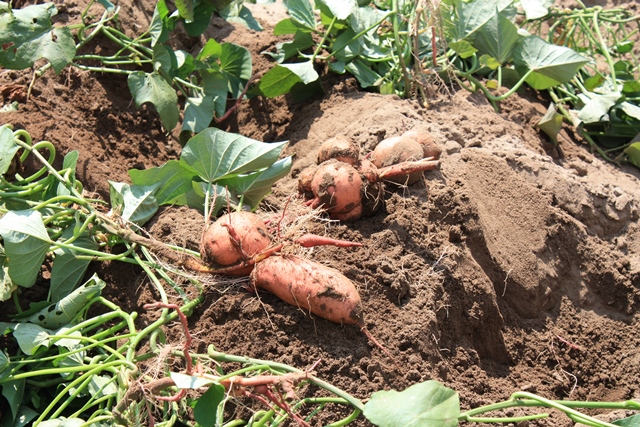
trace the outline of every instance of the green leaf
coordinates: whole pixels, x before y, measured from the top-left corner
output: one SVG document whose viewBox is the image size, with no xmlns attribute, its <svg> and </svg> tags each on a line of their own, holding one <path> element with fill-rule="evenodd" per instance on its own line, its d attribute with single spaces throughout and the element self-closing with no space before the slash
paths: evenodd
<svg viewBox="0 0 640 427">
<path fill-rule="evenodd" d="M 75 256 L 82 254 L 77 251 L 67 248 L 59 248 L 54 251 L 55 257 L 51 273 L 50 294 L 50 300 L 55 303 L 70 294 L 73 290 L 82 280 L 90 262 L 88 259 L 79 259 Z M 73 246 L 86 249 L 94 250 L 98 250 L 98 244 L 89 236 L 86 234 L 73 241 Z M 61 236 L 65 240 L 72 237 L 74 232 L 73 227 L 68 227 Z"/>
<path fill-rule="evenodd" d="M 66 65 L 71 62 L 76 52 L 76 47 L 70 30 L 66 27 L 52 27 L 51 17 L 57 14 L 57 9 L 53 3 L 44 3 L 46 4 L 28 6 L 22 9 L 14 10 L 10 13 L 0 13 L 0 64 L 11 69 L 23 69 L 31 67 L 38 60 L 42 58 L 49 60 L 57 75 Z"/>
<path fill-rule="evenodd" d="M 170 372 L 170 377 L 174 382 L 176 386 L 180 389 L 198 389 L 215 383 L 217 381 L 210 379 L 204 378 L 200 376 L 190 375 L 180 373 Z"/>
<path fill-rule="evenodd" d="M 619 93 L 615 93 L 607 95 L 601 95 L 590 93 L 590 100 L 583 106 L 578 115 L 578 119 L 587 124 L 600 122 L 608 115 L 610 108 L 614 106 L 621 96 Z"/>
<path fill-rule="evenodd" d="M 471 40 L 475 37 L 475 33 L 481 28 L 497 14 L 512 6 L 513 0 L 477 0 L 466 2 L 462 0 L 455 0 L 455 8 L 459 18 L 455 21 L 456 31 L 456 38 L 459 40 Z"/>
<path fill-rule="evenodd" d="M 159 187 L 155 190 L 155 197 L 158 204 L 162 205 L 175 203 L 176 198 L 188 192 L 192 189 L 191 181 L 197 177 L 197 173 L 189 167 L 186 163 L 175 160 L 171 160 L 160 167 L 156 167 L 144 170 L 129 170 L 129 175 L 134 185 L 146 187 L 159 183 Z"/>
<path fill-rule="evenodd" d="M 619 108 L 623 110 L 628 116 L 632 117 L 637 120 L 640 120 L 640 107 L 637 105 L 630 103 L 632 102 L 625 101 L 620 104 Z"/>
<path fill-rule="evenodd" d="M 112 209 L 120 211 L 120 215 L 124 220 L 132 222 L 138 225 L 143 225 L 157 212 L 158 204 L 154 194 L 160 184 L 158 183 L 148 186 L 131 185 L 124 183 L 120 183 L 109 181 L 111 201 Z"/>
<path fill-rule="evenodd" d="M 220 11 L 218 14 L 228 22 L 242 25 L 253 31 L 261 31 L 264 29 L 257 20 L 253 16 L 250 10 L 241 2 L 236 1 L 230 3 L 227 7 Z"/>
<path fill-rule="evenodd" d="M 356 59 L 346 64 L 346 69 L 353 75 L 354 75 L 362 87 L 365 88 L 373 86 L 379 83 L 381 76 L 374 71 L 363 61 L 359 58 Z"/>
<path fill-rule="evenodd" d="M 6 301 L 11 297 L 13 292 L 17 289 L 17 285 L 11 279 L 9 275 L 9 270 L 8 263 L 6 257 L 4 253 L 4 248 L 0 247 L 1 251 L 0 260 L 0 301 Z"/>
<path fill-rule="evenodd" d="M 14 422 L 13 427 L 23 427 L 29 425 L 30 422 L 40 414 L 23 404 L 19 409 L 17 418 Z"/>
<path fill-rule="evenodd" d="M 526 81 L 531 87 L 537 90 L 547 89 L 567 82 L 572 79 L 578 70 L 584 65 L 590 61 L 567 47 L 553 45 L 536 36 L 529 36 L 521 39 L 514 48 L 513 53 L 513 60 L 522 75 L 529 71 L 533 72 L 527 77 Z"/>
<path fill-rule="evenodd" d="M 194 7 L 193 18 L 192 22 L 185 22 L 184 27 L 190 37 L 198 37 L 208 28 L 215 8 L 212 2 L 207 1 L 203 1 Z"/>
<path fill-rule="evenodd" d="M 17 286 L 30 287 L 35 283 L 45 257 L 51 243 L 44 225 L 41 214 L 37 211 L 27 210 L 25 211 L 8 211 L 0 220 L 0 233 L 4 240 L 4 247 L 7 260 L 9 276 Z"/>
<path fill-rule="evenodd" d="M 453 390 L 445 387 L 436 381 L 428 381 L 414 385 L 401 392 L 393 391 L 380 391 L 373 393 L 370 399 L 365 405 L 363 413 L 368 420 L 379 427 L 456 427 L 458 423 L 458 417 L 460 413 L 459 399 L 457 393 Z"/>
<path fill-rule="evenodd" d="M 70 294 L 61 300 L 44 308 L 28 317 L 27 320 L 35 324 L 51 329 L 56 329 L 69 323 L 82 309 L 91 299 L 100 294 L 101 290 L 105 287 L 106 283 L 94 275 L 94 276 Z"/>
<path fill-rule="evenodd" d="M 478 51 L 470 42 L 465 40 L 459 41 L 453 41 L 449 42 L 448 46 L 458 54 L 462 59 L 468 58 L 474 55 Z"/>
<path fill-rule="evenodd" d="M 629 162 L 636 166 L 636 167 L 640 168 L 640 142 L 635 142 L 628 146 L 624 151 L 628 158 Z"/>
<path fill-rule="evenodd" d="M 154 45 L 152 52 L 153 55 L 152 58 L 154 66 L 154 70 L 158 71 L 164 71 L 168 75 L 173 76 L 178 68 L 176 55 L 170 47 L 166 45 L 158 43 Z"/>
<path fill-rule="evenodd" d="M 273 31 L 274 35 L 278 36 L 290 34 L 294 34 L 299 31 L 305 32 L 306 33 L 310 33 L 310 29 L 306 28 L 307 27 L 302 27 L 293 20 L 289 18 L 287 18 L 278 22 L 275 26 Z"/>
<path fill-rule="evenodd" d="M 304 31 L 296 31 L 293 40 L 288 42 L 280 43 L 275 46 L 276 50 L 276 53 L 265 51 L 261 53 L 272 57 L 276 62 L 280 63 L 292 57 L 309 48 L 314 45 L 312 34 Z"/>
<path fill-rule="evenodd" d="M 194 420 L 200 425 L 204 427 L 210 427 L 216 425 L 218 408 L 225 396 L 225 388 L 219 384 L 212 384 L 206 392 L 199 397 L 194 407 Z"/>
<path fill-rule="evenodd" d="M 180 16 L 188 23 L 194 20 L 194 15 L 193 0 L 175 0 L 175 4 Z"/>
<path fill-rule="evenodd" d="M 128 76 L 128 85 L 131 93 L 138 108 L 144 103 L 149 102 L 154 105 L 162 121 L 163 125 L 167 131 L 171 130 L 177 125 L 179 117 L 179 110 L 177 104 L 178 100 L 176 92 L 168 82 L 158 73 L 147 73 L 139 71 Z"/>
<path fill-rule="evenodd" d="M 25 388 L 25 379 L 19 379 L 6 382 L 7 383 L 2 384 L 2 394 L 9 403 L 9 408 L 11 412 L 12 416 L 12 421 L 15 422 L 18 416 L 19 410 L 23 401 L 23 397 Z"/>
<path fill-rule="evenodd" d="M 225 43 L 221 45 L 220 64 L 220 70 L 228 80 L 229 84 L 229 91 L 236 98 L 240 96 L 246 83 L 252 76 L 252 67 L 251 54 L 245 47 L 230 43 Z"/>
<path fill-rule="evenodd" d="M 50 336 L 53 334 L 48 330 L 38 325 L 27 323 L 17 323 L 14 328 L 13 335 L 22 351 L 28 355 L 33 355 L 40 346 L 49 347 L 50 345 Z"/>
<path fill-rule="evenodd" d="M 553 4 L 553 0 L 520 0 L 520 4 L 524 10 L 525 14 L 527 20 L 533 20 L 545 17 L 549 12 L 549 7 Z"/>
<path fill-rule="evenodd" d="M 88 385 L 88 389 L 91 396 L 98 397 L 102 397 L 111 395 L 115 395 L 118 391 L 114 378 L 103 375 L 93 375 Z"/>
<path fill-rule="evenodd" d="M 150 25 L 149 30 L 151 38 L 151 45 L 152 47 L 159 43 L 165 43 L 169 38 L 169 34 L 173 29 L 175 25 L 175 18 L 172 18 L 169 10 L 164 0 L 159 0 L 156 4 Z"/>
<path fill-rule="evenodd" d="M 618 425 L 624 427 L 640 427 L 640 414 L 636 414 L 629 417 L 613 421 L 612 424 Z"/>
<path fill-rule="evenodd" d="M 315 30 L 315 17 L 312 5 L 308 0 L 284 0 L 284 4 L 291 19 L 300 25 L 312 31 Z"/>
<path fill-rule="evenodd" d="M 308 84 L 319 79 L 319 74 L 315 71 L 310 61 L 295 64 L 287 64 L 277 65 L 268 71 L 260 80 L 259 88 L 261 93 L 268 98 L 273 98 L 288 93 L 295 84 L 300 83 Z"/>
<path fill-rule="evenodd" d="M 513 49 L 519 37 L 517 32 L 517 28 L 508 18 L 497 12 L 478 31 L 475 40 L 473 44 L 481 54 L 487 54 L 496 59 L 502 66 L 511 60 Z"/>
<path fill-rule="evenodd" d="M 357 2 L 354 0 L 319 0 L 318 2 L 324 5 L 330 10 L 331 14 L 339 20 L 344 20 L 348 18 L 351 14 L 358 6 Z"/>
<path fill-rule="evenodd" d="M 537 127 L 547 134 L 556 145 L 558 143 L 557 136 L 562 127 L 563 120 L 563 116 L 557 112 L 554 104 L 552 103 L 545 114 L 540 120 L 537 125 Z"/>
<path fill-rule="evenodd" d="M 217 184 L 224 187 L 233 188 L 236 193 L 243 195 L 243 202 L 251 207 L 252 209 L 256 208 L 262 199 L 271 192 L 271 188 L 274 183 L 285 176 L 290 172 L 292 161 L 291 156 L 278 161 L 268 168 L 252 173 L 244 175 L 239 175 L 231 178 L 218 180 Z"/>
<path fill-rule="evenodd" d="M 198 97 L 188 97 L 185 102 L 184 115 L 182 130 L 183 132 L 187 131 L 196 133 L 205 129 L 210 125 L 214 116 L 216 98 L 209 96 L 200 96 Z M 223 79 L 225 100 L 227 91 L 226 86 L 226 80 Z"/>
<path fill-rule="evenodd" d="M 214 182 L 221 178 L 229 175 L 246 173 L 267 167 L 274 163 L 277 159 L 286 142 L 276 143 L 265 143 L 250 139 L 237 134 L 228 133 L 216 128 L 209 128 L 189 139 L 182 152 L 180 159 L 192 168 L 207 182 Z"/>
<path fill-rule="evenodd" d="M 11 165 L 13 159 L 16 153 L 20 148 L 20 146 L 14 142 L 14 135 L 12 129 L 6 125 L 0 126 L 0 176 L 3 176 L 9 169 Z"/>
</svg>

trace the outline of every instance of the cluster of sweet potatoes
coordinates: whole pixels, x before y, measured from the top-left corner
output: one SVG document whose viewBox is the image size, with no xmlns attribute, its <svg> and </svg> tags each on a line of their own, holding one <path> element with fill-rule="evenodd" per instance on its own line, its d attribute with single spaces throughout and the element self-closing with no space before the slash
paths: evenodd
<svg viewBox="0 0 640 427">
<path fill-rule="evenodd" d="M 423 171 L 437 169 L 439 162 L 440 150 L 428 132 L 410 130 L 398 136 L 388 138 L 380 142 L 371 153 L 363 157 L 358 146 L 345 136 L 339 136 L 329 139 L 321 145 L 317 159 L 317 164 L 302 171 L 298 178 L 298 189 L 312 207 L 322 207 L 332 219 L 343 221 L 354 221 L 377 212 L 382 205 L 382 195 L 384 182 L 391 182 L 397 184 L 412 184 L 419 180 Z"/>
</svg>

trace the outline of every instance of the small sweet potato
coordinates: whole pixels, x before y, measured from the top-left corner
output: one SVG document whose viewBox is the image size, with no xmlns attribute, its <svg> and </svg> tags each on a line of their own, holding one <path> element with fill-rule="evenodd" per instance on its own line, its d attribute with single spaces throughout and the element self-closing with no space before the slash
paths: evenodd
<svg viewBox="0 0 640 427">
<path fill-rule="evenodd" d="M 271 237 L 262 219 L 254 213 L 239 211 L 224 215 L 210 225 L 204 230 L 201 241 L 200 250 L 203 261 L 214 268 L 228 267 L 240 264 L 268 248 L 271 244 Z M 253 264 L 243 268 L 227 273 L 235 275 L 248 275 L 253 268 Z"/>
<path fill-rule="evenodd" d="M 383 140 L 376 146 L 371 155 L 371 162 L 378 168 L 387 167 L 396 164 L 408 161 L 415 161 L 423 159 L 424 151 L 421 145 L 415 140 L 411 138 L 403 136 L 397 136 Z M 422 172 L 415 172 L 407 176 L 402 175 L 386 178 L 389 181 L 400 184 L 412 184 L 418 181 L 422 176 Z"/>
<path fill-rule="evenodd" d="M 358 146 L 345 136 L 338 135 L 325 141 L 320 147 L 317 159 L 317 164 L 320 164 L 328 160 L 333 159 L 356 166 L 359 162 L 359 150 Z"/>
<path fill-rule="evenodd" d="M 362 179 L 358 171 L 351 165 L 333 159 L 323 163 L 316 169 L 311 183 L 311 187 L 314 197 L 312 205 L 314 207 L 322 206 L 331 216 L 336 215 L 342 216 L 343 220 L 358 219 L 362 213 L 361 198 Z"/>
<path fill-rule="evenodd" d="M 413 139 L 421 145 L 423 149 L 423 158 L 432 158 L 436 160 L 440 158 L 441 150 L 436 143 L 434 138 L 428 131 L 419 129 L 412 129 L 402 134 L 402 137 L 407 138 Z"/>
<path fill-rule="evenodd" d="M 289 304 L 299 307 L 327 320 L 341 324 L 363 325 L 363 321 L 360 296 L 354 284 L 337 270 L 304 258 L 288 255 L 275 255 L 257 263 L 250 276 L 252 286 L 270 292 Z"/>
</svg>

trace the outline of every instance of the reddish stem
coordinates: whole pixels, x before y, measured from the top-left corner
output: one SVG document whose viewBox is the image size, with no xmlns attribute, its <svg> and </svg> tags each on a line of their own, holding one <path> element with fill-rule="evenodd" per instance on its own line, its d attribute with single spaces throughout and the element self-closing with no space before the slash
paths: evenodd
<svg viewBox="0 0 640 427">
<path fill-rule="evenodd" d="M 308 248 L 309 247 L 328 245 L 345 248 L 350 247 L 359 247 L 363 244 L 354 242 L 334 239 L 328 237 L 311 234 L 305 234 L 294 241 L 301 246 Z"/>
<path fill-rule="evenodd" d="M 193 365 L 191 357 L 189 353 L 190 348 L 192 344 L 192 338 L 188 326 L 188 321 L 186 316 L 181 310 L 179 306 L 175 304 L 170 304 L 159 302 L 154 303 L 146 304 L 142 307 L 148 310 L 148 309 L 159 308 L 163 308 L 172 309 L 176 311 L 180 320 L 182 324 L 185 335 L 185 342 L 183 346 L 185 360 L 186 366 L 186 373 L 191 375 L 193 371 Z"/>
</svg>

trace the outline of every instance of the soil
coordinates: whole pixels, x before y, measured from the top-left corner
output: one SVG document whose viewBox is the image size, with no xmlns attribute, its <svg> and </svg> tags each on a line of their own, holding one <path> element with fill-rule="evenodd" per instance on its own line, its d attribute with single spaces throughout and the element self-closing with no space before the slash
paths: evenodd
<svg viewBox="0 0 640 427">
<path fill-rule="evenodd" d="M 443 151 L 439 170 L 426 172 L 418 184 L 385 188 L 384 208 L 373 217 L 346 224 L 322 222 L 321 230 L 332 237 L 362 242 L 363 248 L 322 248 L 307 252 L 308 257 L 338 269 L 357 284 L 363 300 L 366 327 L 393 355 L 401 369 L 355 327 L 336 325 L 288 305 L 269 294 L 245 292 L 240 286 L 210 279 L 203 302 L 189 319 L 195 352 L 204 352 L 209 344 L 226 353 L 276 361 L 304 369 L 319 361 L 315 375 L 365 401 L 375 390 L 401 389 L 432 378 L 459 392 L 463 410 L 507 399 L 515 391 L 529 391 L 551 399 L 614 401 L 638 398 L 640 353 L 640 284 L 639 169 L 603 162 L 567 128 L 555 146 L 533 126 L 546 111 L 547 101 L 526 90 L 505 100 L 497 113 L 481 94 L 450 90 L 425 109 L 416 102 L 360 91 L 353 79 L 323 75 L 324 97 L 302 103 L 283 97 L 271 100 L 256 98 L 241 103 L 237 112 L 220 127 L 264 142 L 289 141 L 285 154 L 294 156 L 292 175 L 278 182 L 261 207 L 261 211 L 281 210 L 297 189 L 297 174 L 315 161 L 320 143 L 341 134 L 354 140 L 366 154 L 381 140 L 414 128 L 428 128 Z M 35 81 L 29 101 L 21 100 L 18 112 L 2 114 L 1 121 L 27 130 L 35 140 L 49 140 L 57 147 L 60 161 L 69 150 L 80 150 L 78 175 L 85 188 L 108 201 L 108 181 L 129 182 L 127 170 L 154 167 L 180 155 L 177 131 L 166 135 L 153 108 L 135 109 L 124 77 L 65 69 L 58 77 L 50 71 Z M 96 266 L 108 286 L 104 295 L 125 309 L 138 312 L 156 297 L 142 272 L 125 263 Z M 163 207 L 147 227 L 153 235 L 165 241 L 197 250 L 205 218 L 192 208 Z M 215 18 L 209 37 L 241 44 L 254 52 L 254 71 L 266 70 L 270 62 L 259 53 L 279 42 L 265 20 L 265 32 L 250 31 Z M 122 28 L 147 27 L 153 8 L 152 0 L 122 4 Z M 30 73 L 3 70 L 0 84 L 30 85 Z M 517 424 L 521 426 L 573 426 L 564 415 L 552 412 L 549 419 Z M 63 17 L 75 18 L 81 7 L 75 2 L 56 1 Z M 169 339 L 181 346 L 182 334 L 178 324 L 168 330 Z M 354 425 L 370 425 L 362 416 Z"/>
</svg>

